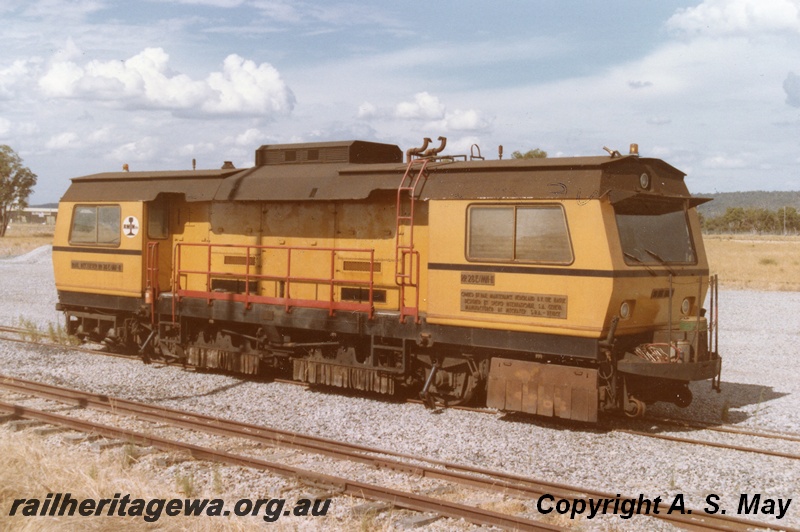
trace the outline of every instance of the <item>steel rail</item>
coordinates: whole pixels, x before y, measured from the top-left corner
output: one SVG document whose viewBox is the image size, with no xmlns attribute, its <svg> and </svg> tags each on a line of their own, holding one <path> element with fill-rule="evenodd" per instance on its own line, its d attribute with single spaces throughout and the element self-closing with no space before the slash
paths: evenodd
<svg viewBox="0 0 800 532">
<path fill-rule="evenodd" d="M 331 486 L 338 489 L 342 494 L 365 499 L 386 502 L 395 506 L 422 512 L 434 512 L 446 517 L 466 520 L 475 524 L 496 526 L 506 529 L 532 531 L 544 531 L 563 530 L 563 528 L 532 520 L 524 517 L 509 515 L 434 498 L 338 477 L 261 459 L 239 455 L 210 448 L 137 432 L 25 407 L 0 401 L 0 411 L 22 418 L 35 420 L 109 438 L 123 439 L 131 443 L 167 451 L 188 451 L 195 459 L 263 470 L 287 477 L 303 479 L 310 482 Z"/>
<path fill-rule="evenodd" d="M 800 454 L 788 453 L 763 449 L 758 449 L 750 447 L 717 442 L 713 442 L 705 440 L 699 440 L 661 434 L 624 429 L 614 429 L 614 431 L 619 433 L 643 436 L 672 442 L 704 445 L 710 447 L 760 454 L 764 455 L 796 460 L 800 459 Z"/>
<path fill-rule="evenodd" d="M 800 434 L 789 432 L 768 431 L 770 430 L 758 431 L 726 425 L 715 425 L 711 423 L 693 420 L 655 417 L 646 417 L 641 421 L 655 422 L 685 428 L 695 428 L 727 433 L 736 434 L 766 438 L 800 442 Z"/>
<path fill-rule="evenodd" d="M 0 377 L 0 387 L 22 394 L 28 394 L 86 407 L 135 416 L 153 421 L 166 422 L 180 427 L 228 437 L 241 437 L 267 444 L 293 448 L 398 471 L 453 482 L 491 491 L 500 491 L 533 498 L 548 494 L 556 498 L 579 499 L 597 498 L 618 500 L 634 498 L 557 483 L 538 481 L 530 478 L 430 459 L 260 426 L 230 421 L 199 414 L 84 392 L 18 379 Z M 782 530 L 786 527 L 726 516 L 706 514 L 695 509 L 692 516 L 675 514 L 647 514 L 650 516 L 705 530 L 742 530 L 754 527 Z M 381 454 L 419 462 L 415 464 L 367 455 L 363 453 Z"/>
<path fill-rule="evenodd" d="M 800 435 L 789 433 L 754 431 L 726 426 L 716 426 L 712 424 L 695 421 L 664 418 L 646 418 L 644 419 L 680 427 L 689 427 L 718 432 L 795 442 L 800 442 Z M 609 430 L 641 436 L 678 442 L 753 453 L 790 459 L 800 459 L 800 455 L 756 448 L 695 439 L 664 435 L 629 429 L 618 429 L 614 427 L 608 427 Z M 81 347 L 10 338 L 0 336 L 0 341 L 7 341 L 47 347 L 60 348 L 89 354 L 107 356 L 131 360 L 140 360 L 138 355 L 128 355 L 104 351 L 86 349 Z M 493 413 L 496 411 L 484 408 L 457 405 L 446 408 L 482 413 Z M 0 326 L 0 332 L 4 331 L 22 335 L 37 334 L 25 329 Z M 308 383 L 282 379 L 272 379 L 277 382 L 308 387 Z M 169 366 L 194 367 L 172 361 L 158 361 L 158 363 Z M 411 398 L 406 401 L 413 404 L 424 404 L 419 400 Z"/>
<path fill-rule="evenodd" d="M 640 421 L 651 421 L 681 427 L 696 428 L 718 432 L 797 442 L 800 442 L 800 434 L 796 433 L 761 430 L 750 430 L 733 426 L 723 425 L 716 425 L 712 423 L 693 420 L 656 417 L 645 417 Z M 140 355 L 129 355 L 105 351 L 88 349 L 77 346 L 59 344 L 37 341 L 0 337 L 0 341 L 8 341 L 48 347 L 53 347 L 85 353 L 134 360 L 141 360 Z M 47 334 L 16 327 L 0 326 L 0 332 L 8 332 L 20 335 L 38 335 L 46 339 Z M 495 414 L 495 410 L 482 407 L 475 407 L 455 405 L 446 408 L 457 410 Z M 309 383 L 277 378 L 271 381 L 307 387 Z M 175 362 L 158 360 L 157 363 L 169 366 L 176 365 L 183 367 L 193 367 L 193 366 Z M 661 437 L 647 432 L 624 429 L 633 434 L 645 436 Z M 425 404 L 419 399 L 409 398 L 406 402 L 414 404 Z M 692 440 L 687 439 L 686 443 L 706 444 L 704 440 Z M 739 450 L 760 453 L 760 450 L 743 447 Z M 794 458 L 798 455 L 787 454 L 786 458 Z M 616 429 L 609 426 L 610 431 Z M 715 446 L 714 442 L 709 445 Z"/>
</svg>

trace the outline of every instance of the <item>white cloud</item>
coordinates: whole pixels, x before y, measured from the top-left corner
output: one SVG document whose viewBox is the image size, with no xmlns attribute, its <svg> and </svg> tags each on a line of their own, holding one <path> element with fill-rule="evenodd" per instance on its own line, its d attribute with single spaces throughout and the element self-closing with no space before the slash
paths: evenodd
<svg viewBox="0 0 800 532">
<path fill-rule="evenodd" d="M 72 147 L 76 147 L 79 143 L 79 138 L 77 134 L 73 132 L 65 132 L 52 137 L 47 141 L 46 146 L 47 149 L 54 150 L 66 149 Z"/>
<path fill-rule="evenodd" d="M 378 108 L 370 102 L 363 102 L 358 108 L 357 117 L 360 119 L 368 119 L 377 117 L 379 114 Z"/>
<path fill-rule="evenodd" d="M 444 118 L 445 112 L 445 106 L 439 101 L 438 97 L 430 95 L 427 91 L 415 94 L 413 102 L 401 102 L 395 106 L 394 115 L 396 118 L 407 119 L 413 119 L 436 120 Z"/>
<path fill-rule="evenodd" d="M 24 14 L 29 17 L 41 17 L 47 19 L 56 19 L 63 23 L 66 20 L 82 20 L 86 15 L 100 11 L 107 7 L 102 1 L 94 0 L 38 0 L 34 2 L 24 2 L 25 9 Z"/>
<path fill-rule="evenodd" d="M 196 144 L 187 144 L 182 146 L 178 148 L 177 153 L 182 156 L 193 156 L 205 154 L 214 153 L 216 146 L 212 143 L 198 143 Z"/>
<path fill-rule="evenodd" d="M 382 31 L 402 27 L 403 23 L 390 16 L 387 16 L 385 7 L 373 6 L 363 2 L 314 2 L 294 0 L 256 0 L 251 2 L 252 6 L 258 10 L 265 19 L 272 23 L 279 23 L 283 25 L 291 24 L 309 27 L 305 35 L 316 35 L 341 31 L 343 27 L 349 27 L 363 25 Z"/>
<path fill-rule="evenodd" d="M 201 5 L 224 8 L 230 8 L 237 7 L 243 4 L 245 0 L 173 0 L 180 4 L 195 5 Z"/>
<path fill-rule="evenodd" d="M 262 144 L 265 137 L 261 131 L 255 128 L 250 128 L 243 133 L 236 136 L 233 142 L 235 145 L 249 148 Z"/>
<path fill-rule="evenodd" d="M 364 102 L 358 107 L 357 118 L 364 120 L 381 119 L 390 119 L 424 121 L 424 128 L 430 130 L 438 130 L 442 132 L 453 131 L 474 131 L 486 129 L 491 124 L 480 112 L 473 109 L 448 111 L 446 106 L 442 103 L 438 97 L 426 92 L 421 92 L 414 95 L 414 102 L 403 101 L 389 108 L 380 108 L 369 102 Z"/>
<path fill-rule="evenodd" d="M 105 143 L 111 141 L 114 134 L 114 130 L 110 127 L 106 126 L 99 129 L 94 130 L 88 135 L 88 139 L 91 144 L 98 144 Z"/>
<path fill-rule="evenodd" d="M 234 54 L 228 56 L 224 62 L 223 71 L 210 74 L 207 80 L 208 86 L 213 90 L 212 97 L 204 102 L 202 108 L 212 114 L 252 114 L 266 115 L 283 114 L 291 111 L 295 104 L 295 98 L 292 92 L 282 80 L 278 71 L 268 63 L 257 65 L 252 61 L 244 59 Z"/>
<path fill-rule="evenodd" d="M 442 120 L 433 123 L 432 125 L 440 128 L 445 131 L 474 131 L 486 129 L 490 124 L 478 111 L 471 109 L 464 111 L 457 109 L 451 113 L 447 112 Z"/>
<path fill-rule="evenodd" d="M 61 97 L 74 97 L 79 83 L 84 75 L 84 70 L 71 62 L 60 62 L 52 65 L 48 71 L 39 81 L 39 87 L 46 96 L 58 98 Z"/>
<path fill-rule="evenodd" d="M 709 157 L 703 160 L 701 164 L 704 168 L 717 169 L 739 169 L 748 167 L 749 163 L 742 157 L 735 157 L 721 154 Z"/>
<path fill-rule="evenodd" d="M 225 59 L 222 72 L 213 72 L 203 81 L 196 81 L 185 75 L 174 73 L 169 66 L 169 56 L 162 48 L 149 48 L 125 61 L 90 61 L 83 67 L 70 60 L 55 60 L 39 81 L 39 87 L 45 95 L 54 98 L 69 98 L 109 102 L 128 108 L 162 109 L 185 114 L 198 113 L 208 115 L 241 115 L 269 117 L 290 112 L 295 104 L 294 96 L 276 69 L 267 63 L 257 65 L 234 54 Z"/>
<path fill-rule="evenodd" d="M 31 60 L 15 60 L 11 65 L 6 68 L 0 68 L 0 98 L 14 98 L 22 86 L 27 83 L 33 69 L 35 69 L 37 64 L 37 60 L 33 59 Z"/>
<path fill-rule="evenodd" d="M 120 146 L 113 150 L 110 155 L 111 159 L 122 163 L 147 161 L 155 158 L 158 153 L 158 149 L 162 144 L 159 139 L 147 136 L 136 141 L 127 143 Z"/>
<path fill-rule="evenodd" d="M 790 72 L 787 76 L 783 83 L 783 87 L 786 94 L 786 103 L 791 106 L 796 107 L 800 107 L 800 77 L 793 72 Z"/>
<path fill-rule="evenodd" d="M 67 61 L 79 58 L 82 54 L 82 51 L 77 45 L 71 37 L 67 39 L 64 47 L 55 52 L 54 57 L 61 61 Z"/>
<path fill-rule="evenodd" d="M 780 32 L 785 31 L 800 32 L 800 1 L 796 0 L 706 0 L 697 6 L 680 10 L 667 21 L 668 27 L 691 34 L 701 34 L 720 35 L 760 32 Z"/>
<path fill-rule="evenodd" d="M 645 122 L 650 125 L 654 125 L 658 126 L 670 124 L 672 121 L 670 118 L 662 116 L 653 116 L 646 119 Z"/>
<path fill-rule="evenodd" d="M 4 118 L 0 117 L 0 137 L 1 137 L 7 134 L 10 130 L 12 125 L 10 121 Z"/>
</svg>

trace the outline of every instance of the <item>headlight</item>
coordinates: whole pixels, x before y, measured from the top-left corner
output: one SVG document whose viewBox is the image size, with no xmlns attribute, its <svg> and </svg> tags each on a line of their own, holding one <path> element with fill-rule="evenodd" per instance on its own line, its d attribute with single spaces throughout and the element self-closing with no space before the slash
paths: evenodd
<svg viewBox="0 0 800 532">
<path fill-rule="evenodd" d="M 692 306 L 693 302 L 693 298 L 688 298 L 688 297 L 683 299 L 681 306 L 681 311 L 683 315 L 687 315 L 690 313 Z"/>
<path fill-rule="evenodd" d="M 650 176 L 646 173 L 642 173 L 639 178 L 640 182 L 640 187 L 643 189 L 649 189 L 650 185 Z"/>
<path fill-rule="evenodd" d="M 625 319 L 629 318 L 631 314 L 631 306 L 628 301 L 623 301 L 621 305 L 620 306 L 619 312 L 620 318 Z"/>
</svg>

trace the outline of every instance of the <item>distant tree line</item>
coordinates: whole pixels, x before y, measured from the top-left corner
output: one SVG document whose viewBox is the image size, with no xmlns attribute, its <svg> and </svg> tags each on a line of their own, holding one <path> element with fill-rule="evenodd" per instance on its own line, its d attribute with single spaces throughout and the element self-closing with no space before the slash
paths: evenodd
<svg viewBox="0 0 800 532">
<path fill-rule="evenodd" d="M 743 233 L 766 234 L 800 234 L 800 214 L 795 207 L 782 208 L 774 211 L 761 208 L 728 207 L 724 214 L 712 217 L 705 217 L 700 214 L 701 228 L 704 233 Z"/>
</svg>

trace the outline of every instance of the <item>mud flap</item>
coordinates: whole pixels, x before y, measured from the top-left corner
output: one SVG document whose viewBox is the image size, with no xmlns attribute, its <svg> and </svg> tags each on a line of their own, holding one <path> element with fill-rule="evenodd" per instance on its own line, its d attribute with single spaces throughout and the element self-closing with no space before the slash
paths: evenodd
<svg viewBox="0 0 800 532">
<path fill-rule="evenodd" d="M 487 406 L 503 411 L 520 412 L 587 422 L 596 422 L 598 409 L 598 389 L 597 370 L 499 358 L 492 358 L 488 381 L 487 398 Z"/>
</svg>

